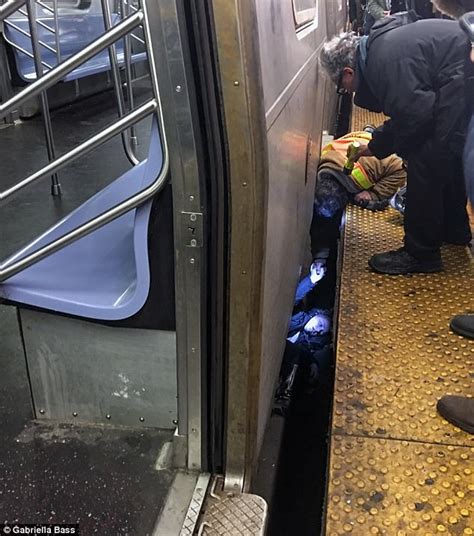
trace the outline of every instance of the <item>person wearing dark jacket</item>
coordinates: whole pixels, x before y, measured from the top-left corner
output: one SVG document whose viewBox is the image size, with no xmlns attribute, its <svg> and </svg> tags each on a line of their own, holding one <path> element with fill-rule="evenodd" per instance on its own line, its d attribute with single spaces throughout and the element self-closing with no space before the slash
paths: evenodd
<svg viewBox="0 0 474 536">
<path fill-rule="evenodd" d="M 340 34 L 324 45 L 321 55 L 321 63 L 340 90 L 355 94 L 354 103 L 373 112 L 382 112 L 390 118 L 380 127 L 375 130 L 371 141 L 359 150 L 358 156 L 374 156 L 380 159 L 394 153 L 408 161 L 407 188 L 407 202 L 404 221 L 405 233 L 404 246 L 397 250 L 374 255 L 368 262 L 373 271 L 389 274 L 405 274 L 417 272 L 436 272 L 442 269 L 440 247 L 443 241 L 466 246 L 472 240 L 466 209 L 466 197 L 463 177 L 462 156 L 467 124 L 465 106 L 464 77 L 464 60 L 470 45 L 456 22 L 444 20 L 418 20 L 413 11 L 387 17 L 376 23 L 368 37 L 358 37 L 351 33 Z"/>
</svg>

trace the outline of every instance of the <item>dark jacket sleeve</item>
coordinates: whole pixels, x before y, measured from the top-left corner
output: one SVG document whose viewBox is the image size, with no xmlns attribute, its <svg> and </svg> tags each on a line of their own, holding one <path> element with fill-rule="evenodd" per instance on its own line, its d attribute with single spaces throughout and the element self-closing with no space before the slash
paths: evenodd
<svg viewBox="0 0 474 536">
<path fill-rule="evenodd" d="M 304 311 L 300 311 L 291 317 L 288 329 L 288 333 L 290 336 L 295 334 L 298 331 L 302 330 L 306 324 L 313 316 L 309 313 Z"/>
<path fill-rule="evenodd" d="M 391 118 L 376 132 L 373 140 L 370 144 L 371 151 L 378 157 L 383 158 L 394 152 L 403 157 L 414 151 L 432 131 L 434 126 L 434 114 L 436 95 L 430 78 L 429 67 L 421 54 L 417 57 L 416 53 L 412 54 L 410 58 L 402 58 L 400 50 L 386 52 L 378 51 L 372 59 L 370 50 L 366 74 L 372 90 L 377 96 L 382 104 L 383 112 Z"/>
<path fill-rule="evenodd" d="M 369 148 L 374 156 L 380 159 L 386 158 L 388 156 L 395 153 L 395 141 L 393 131 L 393 124 L 391 120 L 387 120 L 373 132 L 372 139 L 368 144 Z"/>
</svg>

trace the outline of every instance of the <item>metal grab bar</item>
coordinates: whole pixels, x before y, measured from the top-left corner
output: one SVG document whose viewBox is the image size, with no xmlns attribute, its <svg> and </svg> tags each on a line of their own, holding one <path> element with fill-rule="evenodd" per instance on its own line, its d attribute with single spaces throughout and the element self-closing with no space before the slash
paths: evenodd
<svg viewBox="0 0 474 536">
<path fill-rule="evenodd" d="M 38 18 L 36 20 L 37 23 L 48 31 L 54 34 L 55 33 L 55 29 L 52 28 L 43 22 Z M 17 10 L 23 15 L 26 17 L 28 16 L 27 12 L 22 9 Z"/>
<path fill-rule="evenodd" d="M 57 63 L 61 63 L 61 54 L 60 33 L 58 13 L 58 0 L 53 0 L 54 16 L 54 31 L 55 41 L 57 53 Z M 39 23 L 38 19 L 37 20 Z"/>
<path fill-rule="evenodd" d="M 137 122 L 154 112 L 158 106 L 157 101 L 153 99 L 142 105 L 135 110 L 124 116 L 116 122 L 90 138 L 70 151 L 57 158 L 39 170 L 15 185 L 0 193 L 0 201 L 4 200 L 28 185 L 35 181 L 58 171 L 73 161 L 106 142 L 116 135 L 121 133 Z"/>
<path fill-rule="evenodd" d="M 132 82 L 133 77 L 132 73 L 131 56 L 132 58 L 131 37 L 130 39 L 131 34 L 127 34 L 124 39 L 125 78 L 126 82 L 127 100 L 127 108 L 130 112 L 134 107 L 134 98 Z M 135 127 L 130 128 L 130 141 L 133 148 L 137 146 L 137 139 Z M 121 0 L 121 13 L 122 17 L 126 16 L 130 14 L 129 5 L 124 2 L 124 0 Z"/>
<path fill-rule="evenodd" d="M 132 5 L 130 1 L 125 0 L 125 4 L 129 7 L 131 11 L 136 12 L 137 12 L 139 8 L 136 7 Z"/>
<path fill-rule="evenodd" d="M 62 78 L 66 74 L 117 40 L 143 22 L 146 42 L 150 59 L 150 74 L 155 99 L 148 102 L 122 117 L 118 121 L 67 153 L 51 162 L 45 167 L 6 191 L 0 193 L 0 200 L 8 197 L 27 185 L 62 168 L 130 127 L 151 113 L 156 113 L 162 143 L 163 159 L 162 169 L 154 182 L 143 190 L 61 237 L 22 258 L 23 250 L 21 250 L 5 262 L 0 264 L 0 283 L 60 249 L 103 226 L 140 205 L 158 193 L 166 183 L 169 169 L 169 152 L 163 127 L 163 117 L 156 73 L 153 62 L 153 51 L 146 12 L 138 12 L 128 17 L 93 43 L 55 68 L 23 91 L 0 107 L 0 118 L 18 103 L 37 95 Z"/>
<path fill-rule="evenodd" d="M 34 54 L 35 71 L 37 79 L 43 77 L 43 69 L 41 57 L 40 42 L 37 29 L 35 16 L 36 8 L 34 0 L 27 0 L 27 6 L 28 20 L 30 29 L 32 49 Z M 54 140 L 49 107 L 49 102 L 46 89 L 40 95 L 43 124 L 49 163 L 56 158 Z M 58 176 L 56 173 L 51 176 L 51 192 L 53 196 L 59 196 L 61 193 L 61 188 Z"/>
<path fill-rule="evenodd" d="M 169 166 L 169 153 L 165 142 L 163 145 L 163 163 L 162 168 L 156 180 L 149 186 L 125 201 L 113 207 L 107 211 L 75 229 L 60 238 L 19 260 L 14 261 L 22 252 L 18 252 L 15 257 L 0 265 L 0 282 L 2 282 L 19 272 L 58 250 L 92 232 L 140 205 L 152 197 L 159 192 L 166 182 Z M 158 107 L 157 103 L 153 100 L 154 108 Z M 159 116 L 161 121 L 161 109 Z"/>
<path fill-rule="evenodd" d="M 145 41 L 140 38 L 139 37 L 132 33 L 130 35 L 132 39 L 136 39 L 135 40 L 143 45 L 145 45 Z"/>
<path fill-rule="evenodd" d="M 137 12 L 123 20 L 92 43 L 52 69 L 41 78 L 35 81 L 6 102 L 0 105 L 0 119 L 6 116 L 11 110 L 20 105 L 27 100 L 39 94 L 61 80 L 65 76 L 79 66 L 115 42 L 142 23 L 144 17 L 142 12 Z"/>
<path fill-rule="evenodd" d="M 119 67 L 117 59 L 115 44 L 111 44 L 108 48 L 109 60 L 111 68 L 118 111 L 118 116 L 123 117 L 125 110 L 124 100 L 121 85 L 121 79 Z M 121 136 L 125 154 L 132 165 L 137 165 L 139 161 L 135 154 L 129 137 L 126 132 L 123 132 Z M 111 12 L 108 0 L 101 0 L 104 24 L 105 30 L 109 32 L 112 27 L 112 19 Z M 124 39 L 126 40 L 129 34 L 127 34 Z"/>
<path fill-rule="evenodd" d="M 69 233 L 12 264 L 10 262 L 0 265 L 0 283 L 35 263 L 73 242 L 92 232 L 140 205 L 158 193 L 165 184 L 169 167 L 169 160 L 167 148 L 164 146 L 164 157 L 162 169 L 156 180 L 146 189 L 89 221 Z"/>
<path fill-rule="evenodd" d="M 26 0 L 9 0 L 9 1 L 2 5 L 0 5 L 0 21 L 2 21 L 6 18 L 12 14 L 24 5 Z"/>
<path fill-rule="evenodd" d="M 55 13 L 53 8 L 50 7 L 45 4 L 40 0 L 36 0 L 34 1 L 44 9 L 47 11 L 48 11 L 53 14 Z"/>
<path fill-rule="evenodd" d="M 18 45 L 13 43 L 9 43 L 10 47 L 11 46 L 20 52 L 24 54 L 34 60 L 34 55 L 25 49 Z M 46 67 L 50 71 L 53 67 L 45 61 L 41 60 L 42 65 Z M 0 119 L 2 119 L 2 116 L 0 116 Z"/>
<path fill-rule="evenodd" d="M 4 23 L 9 26 L 13 28 L 20 33 L 27 37 L 31 39 L 31 34 L 21 28 L 15 24 L 8 20 L 5 20 Z M 57 54 L 57 50 L 40 40 L 38 40 L 38 43 L 55 54 Z"/>
</svg>

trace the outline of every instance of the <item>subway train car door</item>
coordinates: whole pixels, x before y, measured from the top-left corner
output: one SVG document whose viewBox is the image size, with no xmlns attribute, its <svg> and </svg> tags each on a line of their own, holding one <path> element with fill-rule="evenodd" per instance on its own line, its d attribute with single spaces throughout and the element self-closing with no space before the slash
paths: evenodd
<svg viewBox="0 0 474 536">
<path fill-rule="evenodd" d="M 306 236 L 311 221 L 315 179 L 324 111 L 325 92 L 318 66 L 318 52 L 326 36 L 325 4 L 316 0 L 270 0 L 225 2 L 213 1 L 213 13 L 222 91 L 228 152 L 230 207 L 229 211 L 228 288 L 228 347 L 225 449 L 225 488 L 235 490 L 249 489 L 270 411 L 284 347 L 286 329 L 293 305 L 294 292 L 304 256 Z"/>
</svg>

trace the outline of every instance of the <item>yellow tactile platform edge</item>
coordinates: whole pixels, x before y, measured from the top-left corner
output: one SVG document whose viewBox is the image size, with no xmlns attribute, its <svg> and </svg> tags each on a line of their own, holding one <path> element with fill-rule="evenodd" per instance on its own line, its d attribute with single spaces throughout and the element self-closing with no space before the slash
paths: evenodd
<svg viewBox="0 0 474 536">
<path fill-rule="evenodd" d="M 398 536 L 417 534 L 474 534 L 473 505 L 474 494 L 473 437 L 452 426 L 437 415 L 435 404 L 443 394 L 474 394 L 472 367 L 474 343 L 453 334 L 448 327 L 450 318 L 455 314 L 474 309 L 474 263 L 467 249 L 459 247 L 442 248 L 445 270 L 442 274 L 391 277 L 370 273 L 366 262 L 373 253 L 400 247 L 403 234 L 401 216 L 391 209 L 376 214 L 351 206 L 345 215 L 344 252 L 339 310 L 335 395 L 332 423 L 326 528 L 327 535 L 351 534 L 358 535 L 382 534 Z M 377 125 L 384 119 L 382 115 L 356 111 L 353 117 L 353 131 L 370 123 Z"/>
<path fill-rule="evenodd" d="M 354 106 L 351 119 L 351 131 L 357 131 L 362 130 L 365 126 L 370 125 L 377 127 L 383 123 L 387 118 L 384 114 L 380 113 L 376 113 L 370 112 L 361 108 Z"/>
<path fill-rule="evenodd" d="M 401 245 L 403 233 L 400 215 L 392 209 L 376 213 L 350 206 L 346 215 L 337 340 L 337 360 L 333 418 L 333 431 L 339 434 L 386 437 L 438 443 L 467 445 L 474 446 L 474 437 L 463 432 L 439 418 L 435 406 L 438 399 L 445 394 L 474 394 L 473 362 L 474 343 L 449 331 L 449 320 L 456 314 L 474 309 L 474 264 L 467 248 L 452 246 L 443 248 L 444 272 L 429 275 L 399 276 L 387 276 L 374 273 L 368 269 L 367 260 L 374 253 L 396 248 Z"/>
<path fill-rule="evenodd" d="M 328 499 L 327 536 L 332 536 L 348 534 L 366 536 L 370 535 L 405 536 L 413 535 L 432 536 L 440 534 L 453 535 L 473 535 L 473 509 L 474 485 L 472 464 L 473 448 L 430 445 L 399 441 L 342 436 L 333 436 L 331 444 L 331 484 Z"/>
</svg>

